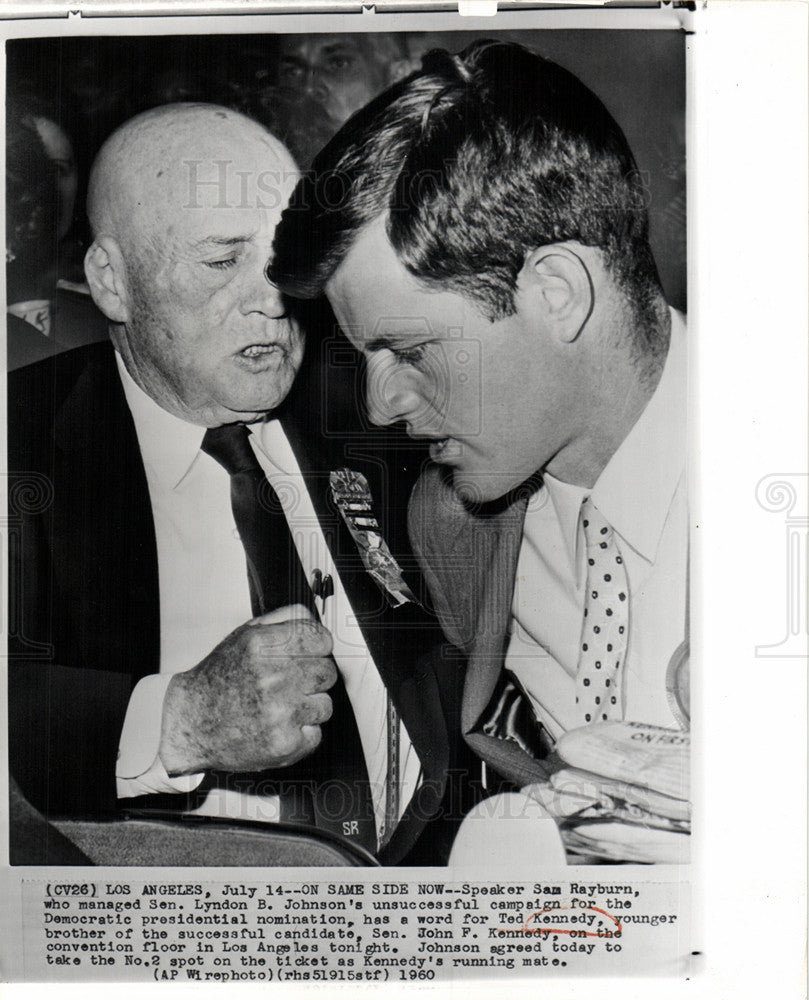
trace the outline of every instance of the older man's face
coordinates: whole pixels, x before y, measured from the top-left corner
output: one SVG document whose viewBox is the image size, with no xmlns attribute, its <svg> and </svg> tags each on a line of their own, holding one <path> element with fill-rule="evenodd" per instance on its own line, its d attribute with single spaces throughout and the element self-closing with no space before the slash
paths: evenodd
<svg viewBox="0 0 809 1000">
<path fill-rule="evenodd" d="M 144 220 L 133 218 L 134 237 L 129 240 L 126 254 L 131 316 L 125 332 L 135 379 L 162 407 L 191 422 L 209 426 L 256 419 L 279 404 L 289 392 L 303 355 L 302 335 L 286 316 L 281 296 L 264 276 L 274 232 L 294 174 L 291 159 L 281 166 L 262 145 L 247 137 L 216 157 L 191 153 L 179 172 L 171 171 L 164 188 L 156 177 L 154 206 L 146 207 Z"/>
</svg>

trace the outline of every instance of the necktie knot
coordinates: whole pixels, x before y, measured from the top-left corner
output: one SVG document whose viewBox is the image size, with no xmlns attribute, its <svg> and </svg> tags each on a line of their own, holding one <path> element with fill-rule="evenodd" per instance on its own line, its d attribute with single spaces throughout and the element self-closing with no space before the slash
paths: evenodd
<svg viewBox="0 0 809 1000">
<path fill-rule="evenodd" d="M 313 609 L 313 599 L 279 497 L 265 476 L 250 443 L 248 428 L 242 423 L 208 429 L 200 447 L 223 467 L 230 477 L 231 504 L 236 527 L 246 555 L 254 614 L 259 615 L 285 605 L 300 603 Z"/>
<path fill-rule="evenodd" d="M 588 549 L 598 548 L 605 549 L 612 539 L 613 535 L 613 530 L 589 497 L 582 503 L 582 524 L 584 531 L 586 544 Z"/>
<path fill-rule="evenodd" d="M 200 448 L 213 458 L 232 476 L 245 472 L 254 472 L 260 468 L 249 441 L 249 432 L 245 424 L 233 424 L 207 429 Z"/>
</svg>

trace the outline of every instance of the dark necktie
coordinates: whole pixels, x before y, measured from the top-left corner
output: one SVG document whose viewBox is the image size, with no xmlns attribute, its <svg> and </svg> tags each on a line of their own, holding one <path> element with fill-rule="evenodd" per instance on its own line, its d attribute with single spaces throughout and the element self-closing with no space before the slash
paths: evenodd
<svg viewBox="0 0 809 1000">
<path fill-rule="evenodd" d="M 207 430 L 201 448 L 223 466 L 230 476 L 231 503 L 235 522 L 246 556 L 253 614 L 257 616 L 286 605 L 301 603 L 315 613 L 313 593 L 307 583 L 278 495 L 265 477 L 249 442 L 249 433 L 245 425 L 235 424 Z"/>
<path fill-rule="evenodd" d="M 323 740 L 314 754 L 293 766 L 253 777 L 253 789 L 280 795 L 282 821 L 307 822 L 345 837 L 371 851 L 376 851 L 376 832 L 365 760 L 352 706 L 338 670 L 338 679 L 329 692 L 334 707 L 331 719 L 322 727 Z M 303 604 L 316 616 L 314 596 L 307 582 L 279 497 L 262 471 L 249 440 L 249 431 L 242 423 L 207 430 L 201 447 L 229 473 L 232 511 L 246 557 L 253 612 L 256 616 L 286 605 Z M 236 776 L 236 786 L 245 790 L 245 776 Z"/>
</svg>

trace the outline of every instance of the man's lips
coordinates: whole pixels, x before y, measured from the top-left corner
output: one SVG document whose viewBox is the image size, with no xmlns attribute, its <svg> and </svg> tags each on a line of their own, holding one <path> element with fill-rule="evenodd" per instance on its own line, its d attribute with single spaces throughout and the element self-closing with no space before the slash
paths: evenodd
<svg viewBox="0 0 809 1000">
<path fill-rule="evenodd" d="M 256 343 L 245 346 L 233 355 L 234 359 L 239 366 L 252 373 L 261 373 L 276 369 L 288 361 L 290 353 L 288 345 L 280 342 Z"/>
<path fill-rule="evenodd" d="M 246 346 L 236 353 L 236 357 L 255 358 L 266 356 L 273 353 L 280 352 L 286 353 L 286 347 L 277 341 L 270 343 L 257 343 Z"/>
<path fill-rule="evenodd" d="M 439 437 L 434 435 L 408 430 L 408 435 L 417 440 L 426 440 L 430 442 L 429 451 L 432 461 L 448 463 L 459 460 L 463 456 L 464 447 L 461 442 L 451 437 Z"/>
<path fill-rule="evenodd" d="M 447 463 L 459 460 L 463 456 L 464 452 L 463 445 L 455 439 L 449 438 L 434 440 L 429 449 L 431 459 L 436 462 L 443 462 Z"/>
</svg>

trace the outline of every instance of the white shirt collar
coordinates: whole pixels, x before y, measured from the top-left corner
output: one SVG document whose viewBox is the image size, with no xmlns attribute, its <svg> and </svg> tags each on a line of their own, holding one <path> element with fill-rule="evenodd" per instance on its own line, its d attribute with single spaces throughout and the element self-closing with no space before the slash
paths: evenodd
<svg viewBox="0 0 809 1000">
<path fill-rule="evenodd" d="M 120 354 L 116 351 L 115 356 L 126 399 L 135 424 L 141 453 L 147 473 L 165 491 L 178 489 L 198 457 L 206 428 L 183 420 L 160 407 L 131 377 Z M 264 454 L 278 471 L 285 474 L 292 474 L 297 468 L 294 456 L 278 419 L 271 419 L 252 425 L 248 428 Z"/>
<path fill-rule="evenodd" d="M 543 477 L 573 567 L 578 567 L 579 522 L 581 503 L 588 495 L 617 533 L 648 561 L 653 561 L 675 490 L 684 470 L 686 433 L 686 389 L 687 361 L 685 322 L 681 314 L 671 309 L 672 324 L 669 351 L 661 378 L 646 408 L 610 460 L 591 490 L 562 482 L 546 473 Z"/>
<path fill-rule="evenodd" d="M 168 412 L 158 405 L 131 377 L 120 354 L 116 351 L 116 361 L 127 402 L 135 424 L 141 453 L 147 473 L 163 490 L 174 490 L 179 486 L 197 457 L 205 431 L 204 427 L 187 422 Z"/>
<path fill-rule="evenodd" d="M 283 475 L 296 475 L 300 473 L 298 463 L 281 423 L 277 418 L 271 418 L 250 426 L 253 444 L 258 447 L 267 459 L 275 471 Z"/>
<path fill-rule="evenodd" d="M 686 440 L 687 351 L 685 322 L 681 314 L 671 309 L 671 333 L 669 350 L 664 370 L 655 391 L 643 412 L 601 474 L 590 494 L 595 505 L 620 536 L 648 561 L 653 561 L 676 487 L 684 472 Z"/>
<path fill-rule="evenodd" d="M 573 573 L 578 573 L 580 561 L 578 557 L 578 534 L 580 510 L 583 501 L 590 491 L 585 488 L 566 483 L 544 473 L 543 480 L 560 528 L 565 549 L 568 555 Z"/>
</svg>

